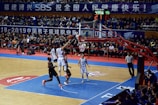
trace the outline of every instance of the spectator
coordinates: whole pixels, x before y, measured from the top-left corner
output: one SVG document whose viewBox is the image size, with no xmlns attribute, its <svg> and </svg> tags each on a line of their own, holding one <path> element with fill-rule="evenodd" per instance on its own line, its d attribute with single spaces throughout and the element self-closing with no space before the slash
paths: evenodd
<svg viewBox="0 0 158 105">
<path fill-rule="evenodd" d="M 115 48 L 113 44 L 112 45 L 112 42 L 108 48 L 109 51 L 108 52 L 110 57 L 112 57 L 115 53 Z"/>
<path fill-rule="evenodd" d="M 150 84 L 148 85 L 156 83 L 157 82 L 157 78 L 155 74 L 152 72 L 151 72 L 150 68 L 145 75 L 145 83 L 146 85 Z"/>
<path fill-rule="evenodd" d="M 155 105 L 158 105 L 158 93 L 156 93 L 156 101 Z"/>
</svg>

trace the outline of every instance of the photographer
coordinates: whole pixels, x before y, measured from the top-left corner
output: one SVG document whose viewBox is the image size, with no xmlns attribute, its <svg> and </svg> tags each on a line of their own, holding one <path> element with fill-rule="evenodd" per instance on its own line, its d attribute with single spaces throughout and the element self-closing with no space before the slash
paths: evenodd
<svg viewBox="0 0 158 105">
<path fill-rule="evenodd" d="M 145 85 L 152 84 L 153 84 L 157 82 L 157 78 L 155 74 L 153 72 L 152 73 L 150 69 L 146 72 L 145 77 Z"/>
</svg>

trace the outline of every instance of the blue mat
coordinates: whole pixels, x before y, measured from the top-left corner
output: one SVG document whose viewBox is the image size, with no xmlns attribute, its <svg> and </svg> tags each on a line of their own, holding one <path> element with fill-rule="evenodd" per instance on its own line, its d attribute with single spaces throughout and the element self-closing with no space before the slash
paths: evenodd
<svg viewBox="0 0 158 105">
<path fill-rule="evenodd" d="M 47 82 L 45 86 L 42 86 L 41 81 L 45 79 L 48 79 L 48 75 L 43 75 L 45 76 L 38 77 L 31 80 L 30 80 L 17 84 L 7 87 L 5 88 L 7 89 L 18 90 L 23 91 L 36 93 L 40 94 L 44 94 L 51 95 L 67 97 L 71 98 L 82 99 L 86 100 L 114 86 L 118 84 L 119 83 L 113 82 L 104 81 L 94 80 L 86 81 L 83 83 L 81 83 L 81 79 L 79 78 L 71 78 L 71 81 L 69 85 L 63 85 L 63 89 L 60 89 L 58 85 L 57 81 L 55 77 L 53 77 L 53 81 L 49 82 Z M 65 78 L 64 77 L 60 77 L 61 82 L 63 83 L 65 80 Z"/>
<path fill-rule="evenodd" d="M 135 86 L 135 82 L 136 78 L 137 77 L 132 78 L 122 83 L 115 85 L 112 87 L 101 93 L 94 97 L 93 97 L 85 102 L 80 105 L 98 105 L 107 100 L 111 97 L 116 95 L 124 90 L 124 89 L 128 89 L 133 90 Z"/>
</svg>

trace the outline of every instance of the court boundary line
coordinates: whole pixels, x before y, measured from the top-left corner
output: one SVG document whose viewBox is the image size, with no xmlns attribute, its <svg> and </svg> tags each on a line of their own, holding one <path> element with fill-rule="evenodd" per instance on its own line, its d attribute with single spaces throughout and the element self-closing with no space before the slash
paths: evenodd
<svg viewBox="0 0 158 105">
<path fill-rule="evenodd" d="M 61 86 L 61 90 L 65 92 L 71 93 L 78 94 L 78 92 L 75 92 L 67 90 L 62 87 Z M 64 84 L 63 86 L 65 86 Z"/>
<path fill-rule="evenodd" d="M 78 94 L 78 92 L 75 92 L 64 89 L 63 87 L 71 85 L 79 84 L 83 84 L 94 85 L 99 85 L 96 83 L 89 83 L 86 82 L 82 83 L 72 83 L 67 85 L 63 85 L 61 89 L 62 90 L 66 92 L 71 93 Z"/>
<path fill-rule="evenodd" d="M 107 92 L 108 91 L 109 91 L 122 84 L 130 80 L 131 78 L 123 82 L 119 83 L 116 85 L 115 85 L 112 87 L 96 95 L 91 98 L 80 104 L 81 105 L 91 100 L 92 100 L 102 94 Z"/>
</svg>

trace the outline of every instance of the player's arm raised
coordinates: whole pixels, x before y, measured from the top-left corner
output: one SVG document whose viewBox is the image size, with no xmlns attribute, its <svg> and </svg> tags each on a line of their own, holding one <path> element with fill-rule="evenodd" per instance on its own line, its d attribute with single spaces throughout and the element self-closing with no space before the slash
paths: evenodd
<svg viewBox="0 0 158 105">
<path fill-rule="evenodd" d="M 71 40 L 70 40 L 64 44 L 61 48 L 62 50 L 69 45 Z"/>
</svg>

